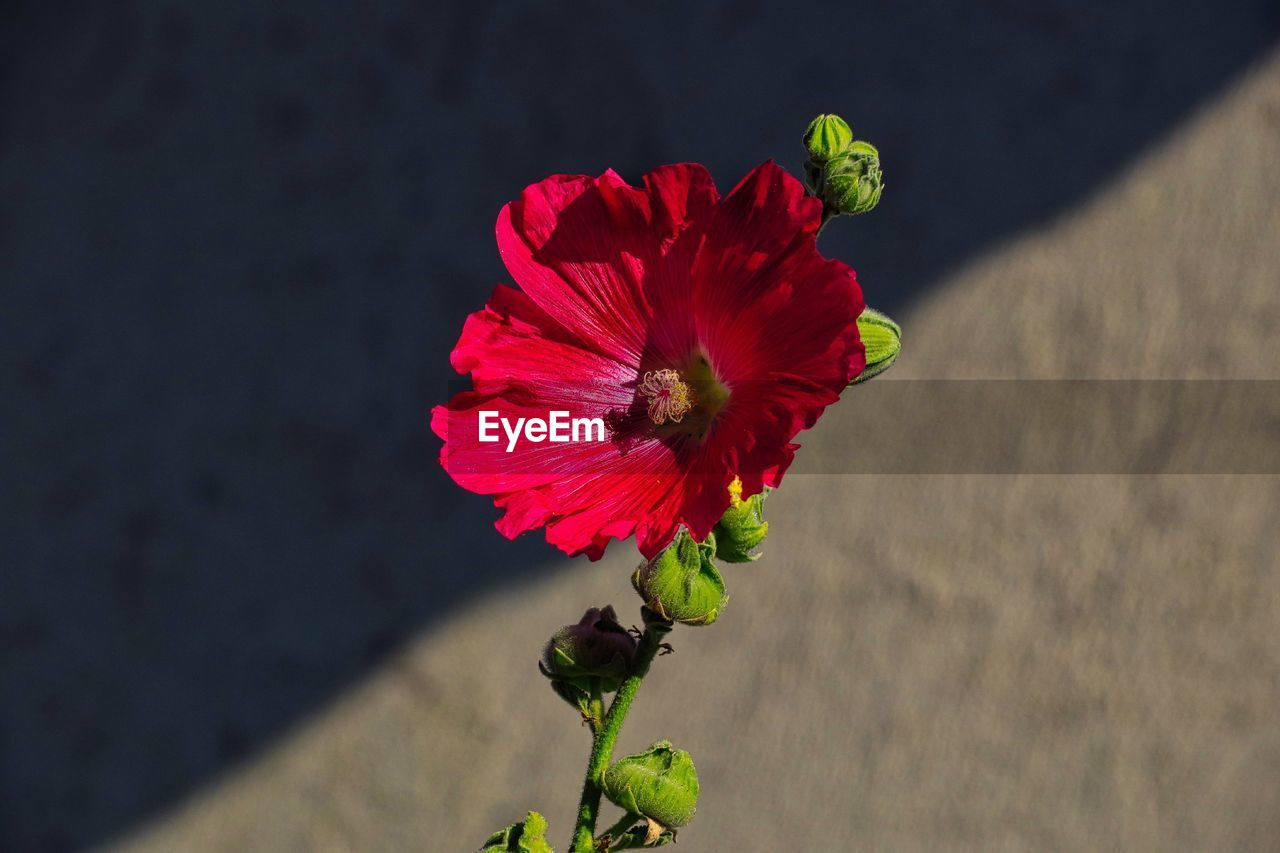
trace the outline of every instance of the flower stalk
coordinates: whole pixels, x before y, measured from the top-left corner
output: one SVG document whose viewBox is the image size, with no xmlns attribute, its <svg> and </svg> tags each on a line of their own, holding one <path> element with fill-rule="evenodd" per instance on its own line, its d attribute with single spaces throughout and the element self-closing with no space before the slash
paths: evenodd
<svg viewBox="0 0 1280 853">
<path fill-rule="evenodd" d="M 595 831 L 602 794 L 601 782 L 608 767 L 618 736 L 634 698 L 655 657 L 663 646 L 663 639 L 673 626 L 671 622 L 662 619 L 644 608 L 645 628 L 641 636 L 629 675 L 620 686 L 606 714 L 598 726 L 593 726 L 593 741 L 580 799 L 577 820 L 570 849 L 574 853 L 595 853 Z"/>
</svg>

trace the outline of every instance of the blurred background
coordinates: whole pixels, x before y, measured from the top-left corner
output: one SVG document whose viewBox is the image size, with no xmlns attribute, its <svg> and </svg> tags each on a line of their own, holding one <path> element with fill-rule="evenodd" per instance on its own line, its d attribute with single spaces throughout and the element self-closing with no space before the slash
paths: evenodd
<svg viewBox="0 0 1280 853">
<path fill-rule="evenodd" d="M 1280 380 L 1280 7 L 1272 0 L 982 0 L 869 4 L 649 3 L 641 10 L 552 2 L 382 3 L 4 2 L 0 3 L 0 320 L 3 475 L 0 521 L 0 848 L 7 850 L 467 850 L 532 807 L 547 814 L 557 846 L 567 840 L 589 736 L 535 671 L 536 651 L 555 628 L 610 600 L 633 619 L 632 545 L 614 545 L 600 564 L 565 559 L 534 535 L 509 543 L 494 531 L 491 501 L 456 488 L 438 467 L 427 412 L 449 392 L 448 354 L 466 317 L 506 275 L 491 237 L 498 207 L 548 173 L 617 170 L 634 182 L 656 164 L 703 161 L 724 190 L 769 156 L 799 174 L 801 131 L 816 112 L 839 112 L 882 151 L 887 191 L 874 214 L 831 224 L 821 248 L 856 268 L 869 301 L 904 323 L 905 355 L 880 384 L 921 378 Z M 1274 519 L 1280 500 L 1276 467 L 1193 474 L 1120 464 L 1076 475 L 989 473 L 963 465 L 970 453 L 999 458 L 1008 431 L 952 430 L 945 421 L 915 434 L 952 461 L 946 473 L 794 475 L 770 501 L 766 558 L 727 573 L 734 601 L 714 628 L 679 630 L 640 695 L 621 748 L 667 736 L 696 756 L 704 791 L 697 820 L 679 836 L 689 850 L 1013 849 L 1280 850 L 1280 575 Z M 843 470 L 867 418 L 855 388 L 802 442 L 812 471 Z M 1247 453 L 1275 453 L 1276 420 Z M 882 403 L 877 419 L 914 420 Z"/>
</svg>

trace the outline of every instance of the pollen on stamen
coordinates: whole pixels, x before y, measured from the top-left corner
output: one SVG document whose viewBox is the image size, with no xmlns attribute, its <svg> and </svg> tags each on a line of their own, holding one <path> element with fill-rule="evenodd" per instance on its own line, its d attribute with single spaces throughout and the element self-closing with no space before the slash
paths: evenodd
<svg viewBox="0 0 1280 853">
<path fill-rule="evenodd" d="M 638 387 L 639 392 L 648 399 L 647 413 L 651 421 L 656 425 L 662 425 L 669 420 L 674 423 L 680 423 L 684 416 L 694 407 L 694 396 L 691 387 L 681 379 L 677 371 L 669 369 L 646 372 Z"/>
</svg>

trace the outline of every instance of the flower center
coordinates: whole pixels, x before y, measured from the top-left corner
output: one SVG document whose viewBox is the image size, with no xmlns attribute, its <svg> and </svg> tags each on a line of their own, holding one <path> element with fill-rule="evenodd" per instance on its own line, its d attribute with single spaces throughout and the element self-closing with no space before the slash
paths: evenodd
<svg viewBox="0 0 1280 853">
<path fill-rule="evenodd" d="M 702 441 L 706 436 L 716 416 L 727 403 L 730 395 L 730 389 L 717 378 L 707 357 L 697 350 L 680 369 L 665 368 L 645 372 L 637 386 L 640 397 L 645 400 L 649 419 L 663 436 L 687 435 Z"/>
<path fill-rule="evenodd" d="M 684 417 L 693 407 L 695 400 L 692 388 L 682 380 L 678 372 L 671 369 L 662 369 L 645 373 L 638 389 L 641 394 L 648 399 L 647 412 L 650 419 L 655 425 L 661 426 L 669 420 L 674 423 L 680 423 Z"/>
</svg>

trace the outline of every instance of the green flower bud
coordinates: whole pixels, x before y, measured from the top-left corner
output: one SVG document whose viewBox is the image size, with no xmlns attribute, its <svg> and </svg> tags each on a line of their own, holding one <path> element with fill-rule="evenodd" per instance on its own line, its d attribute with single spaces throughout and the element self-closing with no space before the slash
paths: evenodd
<svg viewBox="0 0 1280 853">
<path fill-rule="evenodd" d="M 756 561 L 760 555 L 752 553 L 766 537 L 769 526 L 763 519 L 763 506 L 768 489 L 743 500 L 742 496 L 743 486 L 741 480 L 736 477 L 729 487 L 731 504 L 713 530 L 716 548 L 716 557 L 727 562 L 738 563 Z"/>
<path fill-rule="evenodd" d="M 850 126 L 839 116 L 832 114 L 824 114 L 818 116 L 810 123 L 803 136 L 803 141 L 811 159 L 817 164 L 821 164 L 844 152 L 854 140 Z"/>
<path fill-rule="evenodd" d="M 553 849 L 545 839 L 547 822 L 543 816 L 536 812 L 530 811 L 523 823 L 514 824 L 492 835 L 481 848 L 479 853 L 554 853 Z"/>
<path fill-rule="evenodd" d="M 841 214 L 855 214 L 868 212 L 878 204 L 883 188 L 882 175 L 877 148 L 866 142 L 856 140 L 846 152 L 837 156 L 825 165 L 823 200 L 831 208 Z"/>
<path fill-rule="evenodd" d="M 683 529 L 671 544 L 653 559 L 642 565 L 633 573 L 632 584 L 650 609 L 661 618 L 689 625 L 709 625 L 717 619 L 727 599 L 724 583 L 711 558 L 716 550 L 714 535 L 709 535 L 706 542 L 699 544 Z"/>
<path fill-rule="evenodd" d="M 665 827 L 682 827 L 692 819 L 699 791 L 699 785 L 695 768 L 688 752 L 673 748 L 668 741 L 660 741 L 641 753 L 622 758 L 607 769 L 601 786 L 609 800 L 627 812 L 643 816 Z"/>
<path fill-rule="evenodd" d="M 866 368 L 853 380 L 854 384 L 870 379 L 886 370 L 894 363 L 901 349 L 901 327 L 887 316 L 867 307 L 857 319 L 858 330 L 866 352 Z"/>
<path fill-rule="evenodd" d="M 553 680 L 553 686 L 562 697 L 574 704 L 579 704 L 570 698 L 579 696 L 574 691 L 590 694 L 595 690 L 610 692 L 616 690 L 629 672 L 636 648 L 636 639 L 617 622 L 615 612 L 610 605 L 602 609 L 590 608 L 576 625 L 565 626 L 549 640 L 539 665 L 543 674 Z"/>
</svg>

